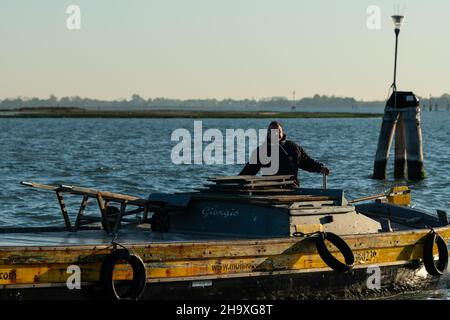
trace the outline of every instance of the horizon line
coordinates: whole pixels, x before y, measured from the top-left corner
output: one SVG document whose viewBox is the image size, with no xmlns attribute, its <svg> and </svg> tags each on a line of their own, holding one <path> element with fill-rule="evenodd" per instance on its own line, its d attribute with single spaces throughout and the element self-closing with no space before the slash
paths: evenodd
<svg viewBox="0 0 450 320">
<path fill-rule="evenodd" d="M 84 96 L 84 97 L 78 95 L 62 96 L 57 96 L 53 94 L 50 94 L 46 97 L 39 97 L 35 96 L 31 97 L 27 96 L 21 96 L 0 98 L 0 103 L 9 100 L 15 100 L 30 101 L 34 99 L 43 100 L 47 100 L 54 99 L 58 100 L 65 99 L 78 98 L 84 100 L 95 100 L 109 102 L 132 101 L 134 95 L 146 101 L 150 101 L 158 99 L 181 101 L 188 101 L 197 100 L 199 101 L 214 100 L 221 102 L 228 100 L 239 101 L 252 100 L 256 102 L 261 102 L 275 100 L 300 101 L 306 99 L 326 98 L 345 99 L 353 99 L 357 102 L 367 103 L 376 102 L 383 102 L 387 99 L 371 100 L 365 100 L 350 96 L 346 96 L 322 94 L 317 93 L 312 96 L 297 97 L 295 100 L 287 96 L 270 96 L 255 98 L 256 97 L 238 98 L 234 98 L 230 97 L 224 98 L 207 97 L 199 98 L 177 98 L 160 96 L 148 97 L 144 97 L 139 94 L 135 93 L 126 98 L 122 97 L 109 99 L 101 98 L 96 98 Z M 439 98 L 450 98 L 450 93 L 443 93 L 439 96 L 433 96 L 431 95 L 428 97 L 417 95 L 420 99 Z"/>
</svg>

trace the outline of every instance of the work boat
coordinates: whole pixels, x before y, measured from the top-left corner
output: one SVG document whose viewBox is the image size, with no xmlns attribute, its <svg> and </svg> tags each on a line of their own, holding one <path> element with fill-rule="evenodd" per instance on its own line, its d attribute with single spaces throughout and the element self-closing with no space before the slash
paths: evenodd
<svg viewBox="0 0 450 320">
<path fill-rule="evenodd" d="M 435 215 L 409 207 L 411 194 L 407 187 L 396 187 L 384 194 L 348 201 L 343 190 L 297 188 L 292 176 L 257 177 L 253 176 L 212 177 L 202 187 L 186 193 L 152 193 L 148 199 L 68 185 L 51 186 L 22 181 L 25 186 L 47 190 L 56 194 L 65 225 L 36 228 L 2 228 L 0 236 L 0 294 L 2 298 L 23 299 L 31 298 L 174 299 L 355 299 L 385 296 L 443 285 L 448 262 L 448 244 L 450 228 L 446 212 L 440 211 Z M 70 213 L 65 196 L 78 195 L 82 203 L 74 214 Z M 89 203 L 94 203 L 99 210 L 86 210 Z"/>
</svg>

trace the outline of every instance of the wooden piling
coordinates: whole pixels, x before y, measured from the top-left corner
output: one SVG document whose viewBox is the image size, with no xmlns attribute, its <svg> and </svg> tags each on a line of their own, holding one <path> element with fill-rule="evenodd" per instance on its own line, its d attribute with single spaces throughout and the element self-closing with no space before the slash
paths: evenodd
<svg viewBox="0 0 450 320">
<path fill-rule="evenodd" d="M 405 162 L 407 165 L 408 179 L 413 180 L 423 179 L 425 175 L 423 164 L 423 157 L 422 136 L 420 124 L 420 104 L 413 92 L 399 92 L 395 91 L 387 101 L 375 159 L 373 179 L 385 179 L 388 159 L 394 132 L 396 136 L 395 155 L 395 167 L 394 174 L 396 178 L 405 178 Z"/>
<path fill-rule="evenodd" d="M 422 135 L 420 123 L 420 112 L 419 108 L 413 109 L 403 112 L 404 123 L 405 125 L 406 143 L 407 155 L 408 175 L 408 179 L 413 180 L 417 180 L 424 179 L 425 177 L 423 150 Z"/>
<path fill-rule="evenodd" d="M 406 177 L 406 163 L 407 155 L 406 150 L 405 129 L 403 116 L 401 112 L 398 119 L 395 134 L 395 151 L 394 174 L 395 179 L 402 179 Z"/>
<path fill-rule="evenodd" d="M 397 122 L 399 117 L 399 113 L 395 111 L 386 111 L 384 115 L 379 138 L 377 150 L 375 158 L 374 166 L 373 179 L 386 179 L 387 163 L 388 162 L 391 145 Z"/>
</svg>

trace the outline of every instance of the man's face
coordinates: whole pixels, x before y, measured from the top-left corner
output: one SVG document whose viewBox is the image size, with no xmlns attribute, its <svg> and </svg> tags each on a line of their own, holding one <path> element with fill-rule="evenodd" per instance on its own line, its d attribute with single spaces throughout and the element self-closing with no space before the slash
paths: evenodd
<svg viewBox="0 0 450 320">
<path fill-rule="evenodd" d="M 278 126 L 271 126 L 270 125 L 268 134 L 270 137 L 271 131 L 272 130 L 276 130 L 276 131 L 278 137 L 278 141 L 279 139 L 280 141 L 283 136 L 283 131 L 282 127 Z"/>
</svg>

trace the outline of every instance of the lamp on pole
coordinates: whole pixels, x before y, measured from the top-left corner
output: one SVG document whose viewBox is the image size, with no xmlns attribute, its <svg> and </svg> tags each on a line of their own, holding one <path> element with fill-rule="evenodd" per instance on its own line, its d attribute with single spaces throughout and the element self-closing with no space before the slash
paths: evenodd
<svg viewBox="0 0 450 320">
<path fill-rule="evenodd" d="M 394 23 L 396 40 L 395 45 L 395 53 L 394 72 L 394 77 L 392 87 L 396 98 L 397 87 L 396 86 L 397 63 L 398 43 L 398 38 L 402 24 L 404 19 L 404 15 L 393 15 L 392 18 Z M 395 103 L 395 108 L 396 106 L 396 101 Z"/>
</svg>

